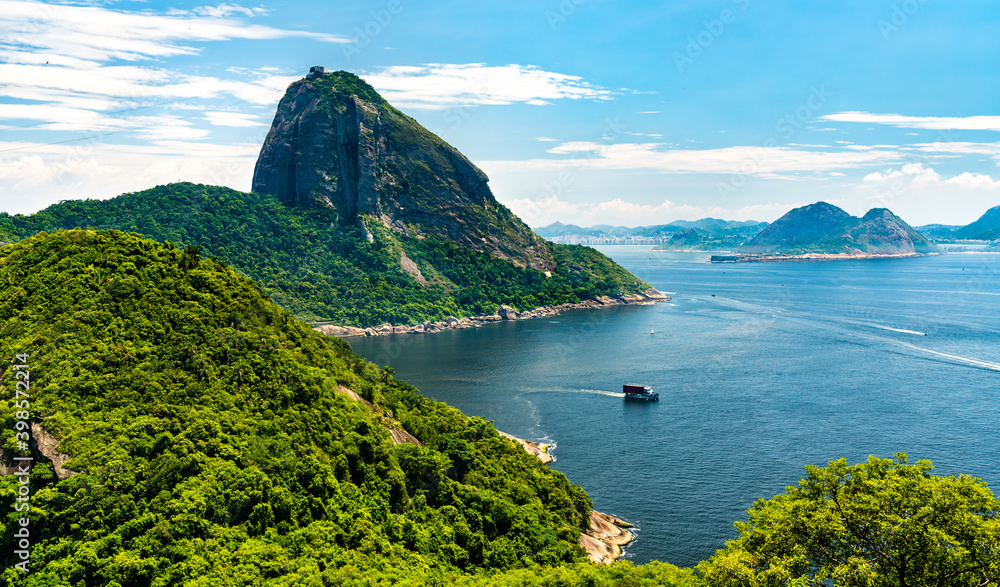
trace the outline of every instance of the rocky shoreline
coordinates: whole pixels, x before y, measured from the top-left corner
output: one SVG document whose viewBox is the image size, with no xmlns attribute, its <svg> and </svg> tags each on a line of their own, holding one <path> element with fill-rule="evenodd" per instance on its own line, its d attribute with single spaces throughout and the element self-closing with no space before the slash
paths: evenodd
<svg viewBox="0 0 1000 587">
<path fill-rule="evenodd" d="M 548 451 L 550 445 L 538 442 L 530 441 L 523 439 L 514 436 L 498 430 L 501 435 L 522 445 L 525 451 L 541 460 L 542 463 L 547 465 L 555 460 Z"/>
<path fill-rule="evenodd" d="M 385 336 L 395 334 L 414 334 L 433 333 L 451 329 L 475 328 L 486 324 L 512 320 L 536 318 L 553 316 L 567 310 L 601 308 L 620 305 L 654 303 L 660 301 L 670 301 L 669 297 L 653 288 L 649 288 L 642 293 L 636 294 L 623 294 L 616 296 L 606 296 L 577 303 L 569 303 L 552 306 L 544 306 L 520 313 L 508 306 L 502 305 L 496 313 L 491 315 L 457 318 L 450 316 L 442 321 L 430 321 L 413 326 L 398 326 L 387 323 L 365 328 L 327 324 L 314 324 L 313 329 L 325 335 L 340 337 L 367 336 Z"/>
<path fill-rule="evenodd" d="M 619 559 L 623 553 L 622 547 L 632 541 L 634 537 L 632 533 L 626 529 L 633 526 L 611 515 L 592 510 L 589 527 L 580 535 L 580 545 L 586 550 L 591 561 L 599 564 L 608 565 Z"/>
<path fill-rule="evenodd" d="M 587 552 L 589 560 L 597 564 L 608 565 L 619 559 L 623 553 L 622 547 L 634 540 L 634 534 L 629 530 L 633 525 L 611 515 L 592 510 L 590 516 L 588 528 L 581 533 L 578 544 Z M 519 444 L 530 454 L 540 459 L 543 464 L 550 464 L 554 459 L 548 452 L 549 445 L 522 439 L 498 430 L 502 436 Z"/>
<path fill-rule="evenodd" d="M 836 254 L 810 253 L 797 255 L 771 254 L 766 255 L 758 254 L 745 254 L 713 255 L 710 259 L 710 263 L 736 263 L 759 262 L 794 261 L 857 260 L 862 259 L 878 259 L 918 257 L 934 255 L 939 253 L 928 253 L 906 252 L 904 253 L 887 253 L 883 254 L 873 253 L 840 253 Z"/>
</svg>

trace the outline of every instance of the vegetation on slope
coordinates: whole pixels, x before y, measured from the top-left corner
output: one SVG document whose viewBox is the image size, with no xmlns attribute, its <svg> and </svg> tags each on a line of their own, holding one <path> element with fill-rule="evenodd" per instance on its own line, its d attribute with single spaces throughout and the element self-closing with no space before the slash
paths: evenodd
<svg viewBox="0 0 1000 587">
<path fill-rule="evenodd" d="M 545 243 L 558 263 L 551 276 L 489 255 L 430 238 L 418 239 L 394 234 L 375 221 L 369 223 L 376 238 L 369 244 L 358 225 L 337 225 L 334 211 L 287 206 L 271 196 L 240 192 L 223 187 L 178 183 L 104 200 L 66 201 L 29 216 L 0 214 L 0 240 L 12 242 L 41 231 L 89 227 L 142 233 L 152 239 L 202 247 L 203 254 L 215 256 L 260 284 L 272 299 L 301 319 L 365 327 L 381 323 L 414 324 L 445 317 L 490 314 L 502 303 L 521 310 L 608 295 L 639 292 L 649 287 L 602 254 L 589 248 Z M 423 285 L 402 269 L 400 259 L 404 250 L 430 281 Z"/>
<path fill-rule="evenodd" d="M 58 438 L 75 476 L 58 482 L 47 463 L 32 473 L 31 534 L 33 543 L 30 576 L 11 569 L 17 477 L 0 477 L 1 553 L 7 585 L 162 585 L 419 584 L 472 573 L 488 581 L 484 573 L 583 560 L 577 540 L 592 507 L 587 494 L 498 434 L 490 423 L 420 396 L 416 390 L 355 355 L 344 342 L 319 335 L 267 299 L 255 284 L 190 246 L 186 251 L 117 231 L 73 230 L 35 236 L 0 249 L 0 279 L 6 294 L 0 301 L 0 357 L 29 353 L 32 417 Z M 4 453 L 15 454 L 13 398 L 6 396 L 0 411 Z M 388 426 L 402 426 L 422 443 L 395 445 Z M 15 372 L 4 359 L 0 385 L 12 390 Z M 374 411 L 342 392 L 351 389 L 378 406 Z"/>
<path fill-rule="evenodd" d="M 989 240 L 1000 239 L 1000 206 L 996 206 L 986 211 L 980 218 L 966 226 L 959 228 L 953 232 L 952 237 L 960 239 Z"/>
<path fill-rule="evenodd" d="M 979 479 L 929 476 L 930 463 L 876 458 L 855 467 L 836 460 L 826 468 L 809 467 L 809 477 L 786 494 L 756 503 L 736 540 L 699 567 L 700 577 L 667 564 L 597 566 L 584 562 L 577 538 L 592 505 L 584 492 L 497 433 L 491 424 L 420 396 L 416 390 L 356 356 L 343 341 L 322 337 L 271 302 L 255 284 L 193 247 L 183 250 L 117 231 L 75 230 L 35 236 L 0 249 L 0 279 L 6 294 L 0 301 L 0 357 L 27 353 L 31 376 L 31 418 L 57 437 L 76 475 L 58 481 L 50 464 L 38 464 L 31 476 L 31 575 L 12 569 L 18 477 L 0 477 L 0 577 L 6 585 L 216 586 L 347 585 L 565 586 L 716 585 L 979 585 L 997 581 L 1000 570 L 1000 504 Z M 7 394 L 0 406 L 3 459 L 15 454 L 15 400 Z M 394 444 L 387 429 L 402 427 L 422 444 Z M 16 369 L 1 361 L 0 387 L 12 390 Z M 349 388 L 373 403 L 373 409 L 346 394 Z"/>
<path fill-rule="evenodd" d="M 848 466 L 845 458 L 830 462 L 827 468 L 807 467 L 808 477 L 775 498 L 757 501 L 749 511 L 749 522 L 736 524 L 741 535 L 710 559 L 698 565 L 699 574 L 709 587 L 752 586 L 818 586 L 828 585 L 906 587 L 959 586 L 980 587 L 1000 582 L 1000 503 L 982 480 L 968 476 L 940 477 L 930 475 L 931 463 L 923 460 L 910 465 L 905 454 L 899 453 L 892 459 L 871 457 L 864 463 Z"/>
<path fill-rule="evenodd" d="M 837 207 L 825 202 L 818 202 L 807 206 L 793 209 L 761 231 L 758 235 L 740 248 L 740 252 L 756 254 L 800 254 L 809 253 L 832 254 L 892 254 L 925 253 L 937 250 L 935 246 L 901 219 L 885 208 L 872 208 L 861 218 L 857 218 Z"/>
</svg>

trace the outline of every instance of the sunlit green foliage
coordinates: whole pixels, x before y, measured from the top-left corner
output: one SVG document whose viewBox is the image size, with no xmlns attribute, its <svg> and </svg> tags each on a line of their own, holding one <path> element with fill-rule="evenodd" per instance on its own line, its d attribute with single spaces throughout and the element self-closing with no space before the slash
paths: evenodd
<svg viewBox="0 0 1000 587">
<path fill-rule="evenodd" d="M 357 224 L 338 224 L 335 212 L 328 209 L 303 209 L 285 205 L 271 196 L 240 192 L 222 187 L 177 183 L 106 200 L 66 201 L 29 216 L 0 214 L 0 240 L 12 242 L 41 231 L 89 227 L 137 232 L 159 241 L 171 241 L 181 247 L 199 246 L 203 255 L 215 256 L 256 281 L 272 299 L 301 319 L 367 327 L 384 322 L 411 324 L 453 316 L 493 313 L 501 303 L 525 309 L 607 295 L 637 292 L 649 287 L 602 254 L 587 247 L 548 244 L 558 264 L 552 276 L 443 241 L 399 237 L 373 222 L 368 222 L 377 238 L 369 244 Z M 403 250 L 416 261 L 430 282 L 423 286 L 401 268 L 400 258 Z"/>
<path fill-rule="evenodd" d="M 0 249 L 0 278 L 5 294 L 0 300 L 0 387 L 11 390 L 14 376 L 7 357 L 28 352 L 32 383 L 32 416 L 57 437 L 77 475 L 57 483 L 49 464 L 35 470 L 31 505 L 32 575 L 9 569 L 0 576 L 9 585 L 368 585 L 442 584 L 466 577 L 470 584 L 505 584 L 500 571 L 582 561 L 577 539 L 592 506 L 586 493 L 497 433 L 491 424 L 429 399 L 354 354 L 344 342 L 319 335 L 267 299 L 255 284 L 191 246 L 183 250 L 117 231 L 75 230 L 35 236 Z M 16 477 L 0 477 L 0 566 L 11 563 Z M 0 407 L 3 449 L 13 451 L 14 402 L 7 393 Z M 671 567 L 636 570 L 624 565 L 613 573 L 641 577 L 685 575 Z M 393 444 L 386 426 L 402 426 L 424 445 Z M 536 576 L 593 576 L 592 565 L 584 563 Z M 342 388 L 353 390 L 377 406 L 375 412 L 344 394 Z"/>
<path fill-rule="evenodd" d="M 736 524 L 741 535 L 709 560 L 697 565 L 701 577 L 711 586 L 802 586 L 839 585 L 882 587 L 978 586 L 996 584 L 1000 577 L 1000 505 L 983 481 L 969 476 L 941 477 L 930 475 L 931 465 L 927 460 L 909 464 L 906 455 L 899 452 L 894 460 L 872 457 L 865 463 L 848 466 L 845 458 L 830 462 L 827 468 L 808 466 L 808 477 L 775 498 L 757 501 L 749 512 L 749 522 Z"/>
</svg>

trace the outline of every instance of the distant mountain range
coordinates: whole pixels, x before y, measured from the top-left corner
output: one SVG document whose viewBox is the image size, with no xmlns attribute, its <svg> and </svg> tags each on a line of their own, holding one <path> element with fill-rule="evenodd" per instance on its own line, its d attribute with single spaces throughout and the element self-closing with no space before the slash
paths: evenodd
<svg viewBox="0 0 1000 587">
<path fill-rule="evenodd" d="M 996 206 L 986 211 L 978 220 L 966 226 L 934 224 L 918 227 L 917 230 L 926 236 L 937 241 L 972 240 L 982 240 L 991 241 L 1000 240 L 1000 206 Z"/>
<path fill-rule="evenodd" d="M 932 252 L 937 250 L 934 242 L 945 243 L 958 240 L 976 240 L 997 241 L 989 250 L 1000 249 L 1000 206 L 993 207 L 977 220 L 967 226 L 932 224 L 913 228 L 886 208 L 874 208 L 860 218 L 854 217 L 838 207 L 825 202 L 817 203 L 794 209 L 772 224 L 754 221 L 729 221 L 712 218 L 690 221 L 679 220 L 667 224 L 633 227 L 602 225 L 585 227 L 557 222 L 533 230 L 536 234 L 556 243 L 600 245 L 605 244 L 652 244 L 661 250 L 737 251 L 747 254 L 803 254 L 810 253 L 833 254 L 849 253 L 862 254 L 899 254 Z"/>
<path fill-rule="evenodd" d="M 664 248 L 694 250 L 709 250 L 732 249 L 752 238 L 769 224 L 765 222 L 751 221 L 729 221 L 712 218 L 706 218 L 694 221 L 679 220 L 667 224 L 633 227 L 602 225 L 585 227 L 557 222 L 544 227 L 534 229 L 535 233 L 553 242 L 571 244 L 653 244 L 660 245 Z"/>
<path fill-rule="evenodd" d="M 937 250 L 934 244 L 886 208 L 873 208 L 861 218 L 854 217 L 838 207 L 824 202 L 820 202 L 791 210 L 765 229 L 740 249 L 740 253 L 761 254 L 868 254 L 877 255 L 933 252 Z"/>
</svg>

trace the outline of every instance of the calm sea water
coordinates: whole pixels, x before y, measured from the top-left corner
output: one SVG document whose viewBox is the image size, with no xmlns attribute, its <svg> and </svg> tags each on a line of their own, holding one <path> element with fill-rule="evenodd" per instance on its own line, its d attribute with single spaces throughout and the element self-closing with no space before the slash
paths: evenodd
<svg viewBox="0 0 1000 587">
<path fill-rule="evenodd" d="M 553 318 L 519 321 L 445 333 L 351 340 L 353 348 L 368 359 L 394 368 L 398 377 L 417 386 L 426 395 L 495 422 L 497 428 L 524 438 L 554 443 L 555 467 L 589 492 L 597 508 L 637 524 L 639 537 L 626 551 L 633 561 L 665 560 L 685 567 L 698 563 L 736 535 L 733 525 L 758 498 L 772 497 L 805 475 L 803 467 L 846 456 L 851 463 L 900 451 L 934 462 L 937 474 L 968 473 L 982 478 L 1000 493 L 1000 254 L 960 254 L 912 259 L 756 264 L 708 264 L 708 254 L 651 252 L 647 247 L 600 247 L 603 252 L 674 299 L 669 303 L 567 313 Z M 649 384 L 662 395 L 659 403 L 624 402 L 620 385 L 630 382 Z"/>
</svg>

